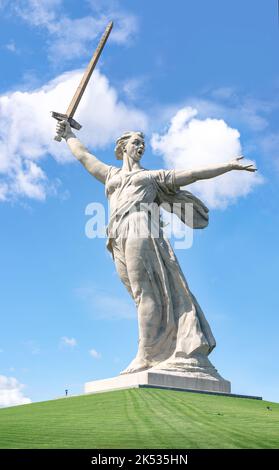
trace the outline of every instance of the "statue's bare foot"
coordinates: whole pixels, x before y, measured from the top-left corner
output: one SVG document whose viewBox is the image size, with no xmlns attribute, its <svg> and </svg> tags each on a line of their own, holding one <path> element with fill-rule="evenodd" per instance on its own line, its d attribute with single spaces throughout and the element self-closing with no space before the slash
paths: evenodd
<svg viewBox="0 0 279 470">
<path fill-rule="evenodd" d="M 120 373 L 120 375 L 134 373 L 142 371 L 151 368 L 153 364 L 151 362 L 144 359 L 141 359 L 136 357 L 130 364 L 129 366 Z"/>
</svg>

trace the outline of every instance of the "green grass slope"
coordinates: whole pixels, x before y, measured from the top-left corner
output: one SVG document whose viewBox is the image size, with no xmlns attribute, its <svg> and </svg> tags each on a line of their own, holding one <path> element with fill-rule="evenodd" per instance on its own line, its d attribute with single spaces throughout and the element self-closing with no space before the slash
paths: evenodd
<svg viewBox="0 0 279 470">
<path fill-rule="evenodd" d="M 279 448 L 279 404 L 249 399 L 243 399 L 156 389 L 128 389 L 125 390 L 68 398 L 2 409 L 0 411 L 0 448 L 85 448 L 89 449 L 100 448 L 189 448 Z M 268 411 L 267 406 L 273 408 Z"/>
</svg>

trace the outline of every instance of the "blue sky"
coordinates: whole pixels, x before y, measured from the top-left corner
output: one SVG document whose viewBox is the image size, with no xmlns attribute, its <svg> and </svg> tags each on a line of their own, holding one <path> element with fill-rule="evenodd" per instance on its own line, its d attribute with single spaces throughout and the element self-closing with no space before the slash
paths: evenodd
<svg viewBox="0 0 279 470">
<path fill-rule="evenodd" d="M 149 168 L 188 168 L 231 159 L 239 151 L 258 165 L 258 175 L 232 173 L 210 183 L 197 183 L 191 187 L 211 208 L 209 228 L 194 234 L 192 249 L 177 251 L 177 255 L 192 290 L 200 302 L 217 340 L 217 346 L 210 358 L 222 376 L 231 381 L 233 393 L 261 395 L 268 400 L 279 401 L 277 268 L 278 264 L 278 193 L 279 171 L 278 98 L 279 91 L 277 2 L 273 0 L 220 1 L 190 0 L 170 3 L 165 1 L 86 1 L 80 2 L 56 0 L 1 1 L 0 49 L 2 69 L 0 80 L 0 224 L 0 308 L 2 323 L 0 338 L 0 396 L 2 405 L 51 399 L 63 395 L 65 388 L 72 394 L 82 393 L 85 381 L 114 376 L 127 366 L 137 351 L 137 324 L 135 307 L 117 276 L 104 239 L 88 239 L 85 235 L 86 216 L 85 209 L 90 202 L 106 203 L 103 186 L 92 178 L 71 156 L 65 144 L 53 142 L 54 126 L 49 111 L 54 110 L 63 112 L 108 20 L 113 19 L 116 25 L 76 116 L 83 126 L 78 136 L 105 162 L 116 165 L 113 151 L 115 138 L 127 129 L 143 129 L 146 135 L 147 149 L 142 164 Z"/>
</svg>

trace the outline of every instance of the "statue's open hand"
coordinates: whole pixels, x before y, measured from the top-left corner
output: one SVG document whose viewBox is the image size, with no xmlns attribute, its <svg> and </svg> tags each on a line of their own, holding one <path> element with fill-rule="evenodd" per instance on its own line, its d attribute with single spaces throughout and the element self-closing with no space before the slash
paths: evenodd
<svg viewBox="0 0 279 470">
<path fill-rule="evenodd" d="M 251 172 L 253 172 L 257 171 L 257 169 L 254 164 L 249 164 L 241 163 L 239 162 L 245 158 L 242 156 L 240 156 L 236 158 L 231 162 L 232 168 L 234 170 L 243 170 Z"/>
<path fill-rule="evenodd" d="M 67 139 L 68 137 L 73 136 L 73 133 L 70 124 L 65 120 L 61 121 L 58 121 L 57 125 L 56 126 L 56 130 L 57 134 L 63 138 Z"/>
</svg>

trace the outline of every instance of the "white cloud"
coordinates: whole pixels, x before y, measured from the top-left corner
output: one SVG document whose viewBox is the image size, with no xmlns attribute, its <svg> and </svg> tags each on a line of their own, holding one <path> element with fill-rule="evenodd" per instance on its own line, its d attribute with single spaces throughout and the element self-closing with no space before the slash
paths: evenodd
<svg viewBox="0 0 279 470">
<path fill-rule="evenodd" d="M 83 18 L 71 19 L 66 17 L 61 19 L 51 26 L 49 31 L 54 38 L 49 45 L 49 57 L 53 62 L 57 62 L 61 60 L 68 60 L 85 55 L 87 56 L 89 61 L 90 52 L 93 47 L 93 42 L 96 37 L 101 35 L 105 27 L 104 21 L 97 20 L 93 17 L 88 16 Z"/>
<path fill-rule="evenodd" d="M 99 288 L 93 287 L 83 287 L 75 289 L 75 293 L 83 300 L 92 314 L 93 315 L 98 318 L 113 320 L 120 320 L 125 319 L 130 320 L 136 318 L 136 310 L 134 306 L 134 302 L 129 298 L 122 298 L 121 296 L 113 294 L 112 292 Z"/>
<path fill-rule="evenodd" d="M 40 347 L 36 341 L 31 340 L 23 342 L 23 344 L 28 350 L 31 354 L 36 355 L 40 354 L 41 350 Z"/>
<path fill-rule="evenodd" d="M 222 87 L 212 91 L 212 96 L 218 99 L 221 99 L 226 100 L 231 99 L 235 96 L 235 92 L 234 88 L 230 87 Z"/>
<path fill-rule="evenodd" d="M 13 53 L 19 52 L 18 51 L 14 41 L 11 41 L 4 46 L 3 47 L 7 50 Z"/>
<path fill-rule="evenodd" d="M 225 119 L 234 125 L 240 126 L 241 125 L 250 130 L 255 132 L 264 131 L 269 126 L 268 116 L 276 106 L 276 104 L 257 99 L 244 95 L 240 95 L 232 88 L 227 88 L 223 87 L 212 91 L 211 94 L 213 99 L 201 99 L 192 98 L 187 101 L 187 105 L 197 109 L 200 117 L 203 118 L 210 116 L 213 118 L 221 118 Z"/>
<path fill-rule="evenodd" d="M 9 191 L 9 188 L 7 184 L 5 183 L 0 183 L 0 202 L 6 201 L 7 195 Z M 1 156 L 0 158 L 1 160 Z"/>
<path fill-rule="evenodd" d="M 61 338 L 61 345 L 66 346 L 73 347 L 77 346 L 77 340 L 74 338 L 69 338 L 65 336 Z"/>
<path fill-rule="evenodd" d="M 186 107 L 179 110 L 171 120 L 170 125 L 164 134 L 153 134 L 151 144 L 154 151 L 162 155 L 165 161 L 166 166 L 170 168 L 181 169 L 188 169 L 200 167 L 205 167 L 214 163 L 219 163 L 229 161 L 241 154 L 240 136 L 239 131 L 228 126 L 224 120 L 211 118 L 203 119 L 196 118 L 198 113 L 196 109 L 190 107 Z M 262 177 L 246 172 L 238 172 L 234 171 L 210 180 L 195 183 L 194 188 L 194 192 L 200 196 L 210 207 L 220 208 L 225 207 L 230 203 L 235 201 L 239 196 L 244 196 L 250 192 L 254 186 L 262 181 Z"/>
<path fill-rule="evenodd" d="M 130 43 L 133 37 L 138 31 L 138 20 L 134 15 L 117 11 L 112 11 L 109 16 L 110 19 L 113 18 L 114 24 L 114 28 L 112 31 L 111 39 L 115 42 L 120 44 L 124 44 L 126 45 Z"/>
<path fill-rule="evenodd" d="M 135 78 L 135 77 L 125 81 L 123 84 L 123 91 L 127 97 L 128 99 L 133 101 L 141 99 L 142 90 L 144 85 L 146 81 L 146 77 L 139 77 Z"/>
<path fill-rule="evenodd" d="M 49 38 L 48 44 L 49 56 L 52 61 L 59 62 L 84 55 L 88 55 L 88 48 L 92 46 L 92 41 L 103 33 L 104 29 L 108 22 L 113 19 L 114 23 L 114 27 L 110 37 L 110 41 L 121 44 L 125 44 L 129 42 L 138 29 L 138 23 L 135 16 L 123 11 L 120 7 L 118 1 L 112 4 L 104 3 L 101 10 L 99 5 L 94 2 L 88 2 L 88 6 L 93 13 L 79 18 L 71 18 L 67 13 L 67 4 L 61 0 L 16 0 L 14 7 L 14 11 L 25 21 L 33 26 L 44 28 L 48 32 Z"/>
<path fill-rule="evenodd" d="M 81 72 L 77 70 L 61 75 L 38 89 L 31 91 L 17 91 L 0 96 L 0 117 L 1 121 L 0 136 L 0 201 L 22 196 L 39 200 L 43 200 L 50 194 L 56 193 L 60 183 L 60 180 L 50 182 L 41 164 L 42 160 L 48 155 L 52 155 L 58 163 L 73 162 L 73 158 L 64 142 L 59 144 L 53 140 L 56 122 L 52 119 L 50 114 L 51 110 L 64 112 L 81 78 Z M 80 133 L 82 139 L 87 145 L 91 145 L 96 149 L 104 147 L 113 142 L 124 131 L 128 129 L 145 129 L 147 125 L 147 119 L 144 113 L 132 107 L 126 105 L 119 100 L 117 91 L 110 85 L 106 77 L 96 70 L 88 87 L 78 110 L 77 119 L 85 126 Z"/>
<path fill-rule="evenodd" d="M 137 21 L 135 17 L 131 15 L 123 14 L 118 12 L 110 17 L 104 16 L 97 18 L 94 16 L 87 16 L 80 18 L 73 19 L 66 17 L 60 19 L 50 25 L 48 30 L 53 39 L 49 43 L 49 57 L 54 62 L 76 58 L 83 56 L 89 57 L 88 52 L 93 53 L 93 41 L 99 40 L 111 18 L 114 20 L 114 26 L 110 36 L 109 41 L 121 44 L 126 44 L 137 30 Z"/>
<path fill-rule="evenodd" d="M 99 359 L 101 358 L 101 354 L 94 349 L 91 349 L 89 352 L 90 355 L 95 359 Z"/>
<path fill-rule="evenodd" d="M 58 13 L 58 9 L 64 1 L 62 0 L 15 0 L 12 5 L 14 12 L 22 18 L 22 19 L 35 26 L 50 26 L 55 19 Z"/>
<path fill-rule="evenodd" d="M 23 391 L 24 385 L 20 384 L 16 378 L 4 376 L 5 375 L 0 375 L 0 407 L 6 407 L 25 404 L 31 403 L 31 399 L 24 396 Z"/>
</svg>

